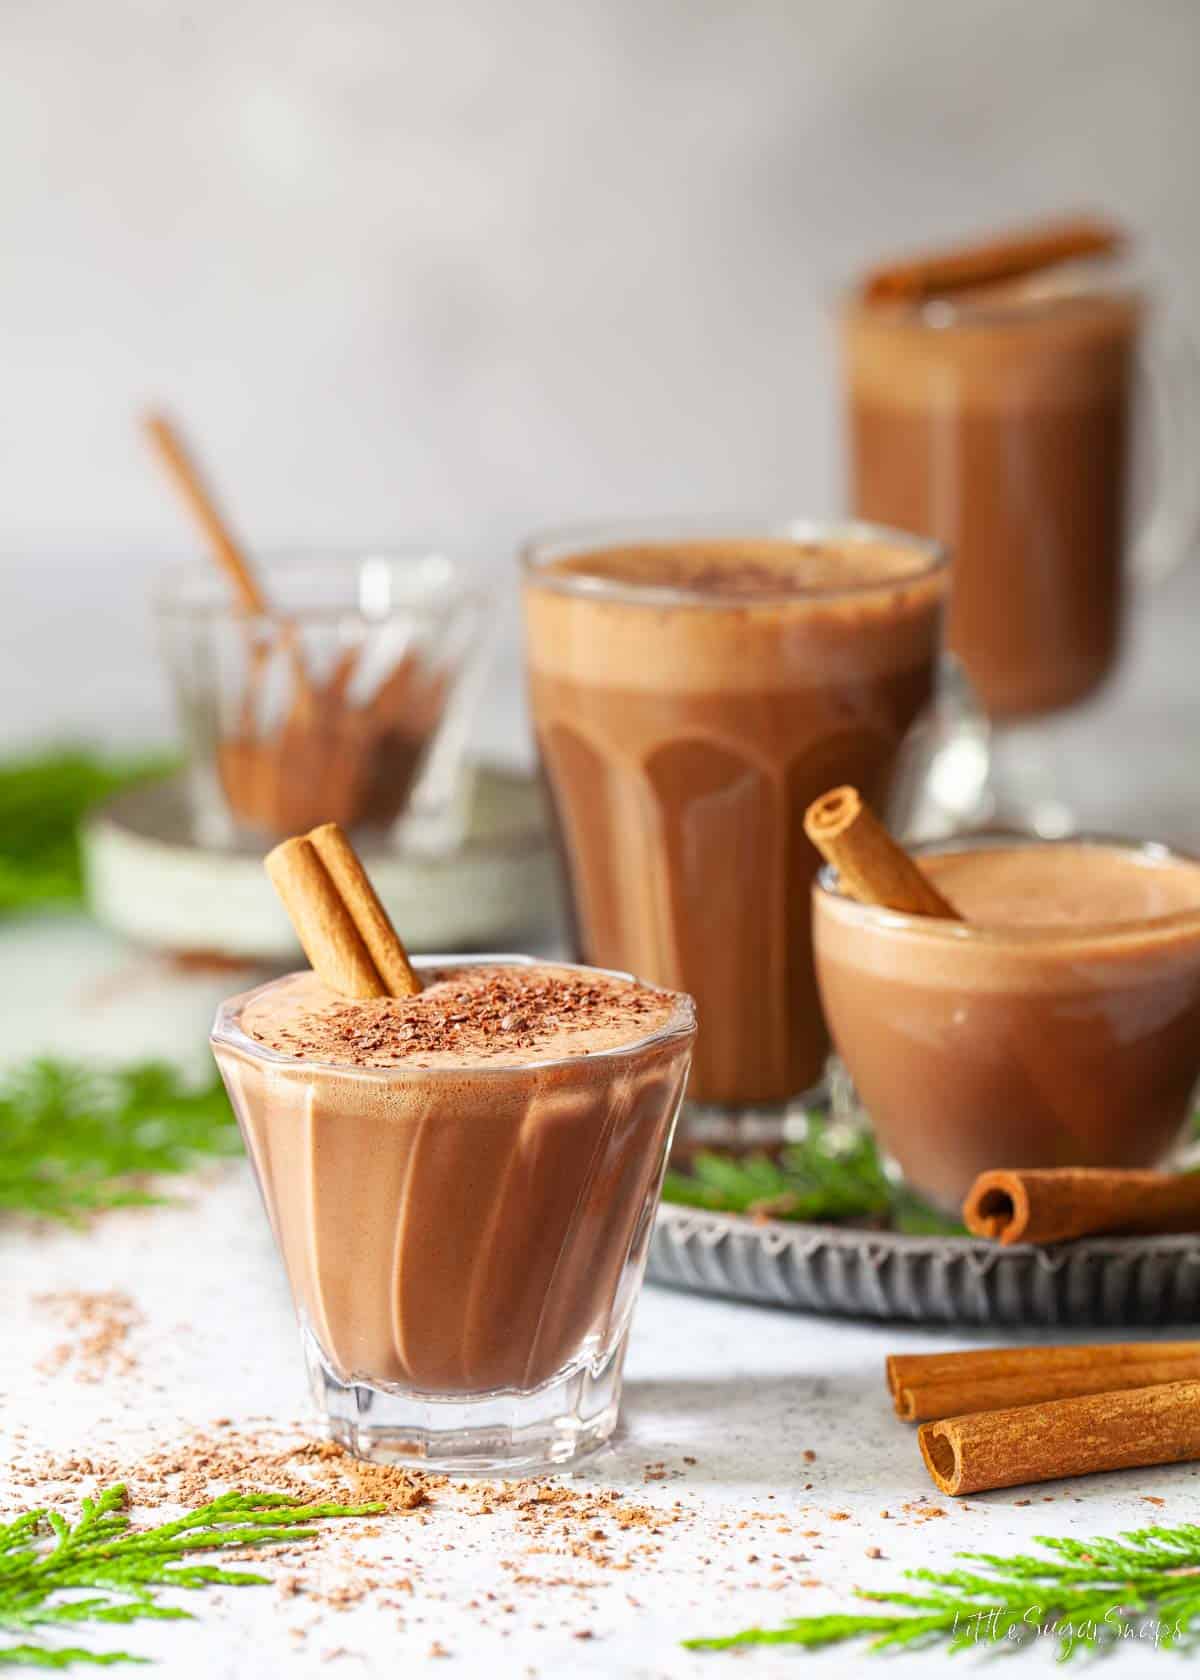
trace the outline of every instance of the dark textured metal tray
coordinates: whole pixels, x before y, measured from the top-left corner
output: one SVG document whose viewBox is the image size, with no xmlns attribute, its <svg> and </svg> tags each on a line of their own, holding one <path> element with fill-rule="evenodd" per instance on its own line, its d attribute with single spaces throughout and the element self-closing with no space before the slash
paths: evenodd
<svg viewBox="0 0 1200 1680">
<path fill-rule="evenodd" d="M 1189 1236 L 1086 1239 L 1049 1249 L 1018 1246 L 1007 1248 L 972 1238 L 918 1236 L 776 1221 L 753 1223 L 746 1217 L 663 1203 L 656 1220 L 647 1273 L 652 1282 L 695 1292 L 818 1314 L 998 1326 L 1087 1326 L 1200 1322 L 1200 1238 Z"/>
</svg>

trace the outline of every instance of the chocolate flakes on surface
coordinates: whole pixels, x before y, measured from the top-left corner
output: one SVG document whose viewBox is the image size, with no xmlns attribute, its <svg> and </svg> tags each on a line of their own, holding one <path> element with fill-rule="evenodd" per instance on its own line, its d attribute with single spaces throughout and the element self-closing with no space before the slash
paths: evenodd
<svg viewBox="0 0 1200 1680">
<path fill-rule="evenodd" d="M 638 1042 L 664 1026 L 673 1012 L 675 995 L 607 975 L 548 965 L 483 966 L 439 971 L 416 996 L 348 1000 L 333 993 L 307 974 L 254 999 L 245 1009 L 241 1025 L 248 1034 L 272 1050 L 291 1057 L 373 1068 L 492 1062 L 500 1065 L 592 1053 Z"/>
</svg>

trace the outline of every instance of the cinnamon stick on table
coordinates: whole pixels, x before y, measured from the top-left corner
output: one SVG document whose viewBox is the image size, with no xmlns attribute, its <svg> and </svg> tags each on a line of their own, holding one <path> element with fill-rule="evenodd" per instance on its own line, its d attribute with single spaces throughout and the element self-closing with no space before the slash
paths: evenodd
<svg viewBox="0 0 1200 1680">
<path fill-rule="evenodd" d="M 1104 1471 L 1200 1459 L 1200 1381 L 1188 1380 L 994 1411 L 972 1413 L 922 1425 L 918 1439 L 926 1466 L 939 1491 L 953 1496 Z"/>
<path fill-rule="evenodd" d="M 885 1360 L 885 1377 L 893 1400 L 901 1387 L 911 1383 L 972 1376 L 993 1377 L 1014 1374 L 1036 1368 L 1068 1370 L 1084 1365 L 1108 1365 L 1112 1367 L 1144 1357 L 1146 1348 L 1153 1349 L 1154 1358 L 1187 1358 L 1200 1351 L 1200 1340 L 1118 1343 L 1005 1346 L 931 1353 L 888 1355 Z"/>
<path fill-rule="evenodd" d="M 963 1205 L 964 1224 L 974 1235 L 992 1238 L 1007 1246 L 1016 1243 L 1046 1244 L 1067 1241 L 1091 1234 L 1160 1234 L 1200 1232 L 1200 1173 L 1171 1174 L 1151 1171 L 1084 1168 L 994 1170 L 978 1175 Z"/>
<path fill-rule="evenodd" d="M 1126 243 L 1126 235 L 1116 225 L 1101 218 L 1083 215 L 1060 219 L 968 245 L 933 251 L 872 269 L 861 286 L 862 299 L 870 303 L 912 303 L 968 289 L 1017 279 L 1067 262 L 1114 254 Z"/>
<path fill-rule="evenodd" d="M 856 900 L 910 914 L 958 920 L 962 917 L 937 889 L 906 851 L 894 840 L 854 787 L 842 786 L 829 791 L 807 807 L 804 822 L 805 831 L 812 844 L 836 870 L 842 892 Z"/>
<path fill-rule="evenodd" d="M 285 906 L 301 944 L 314 970 L 329 988 L 354 998 L 411 995 L 421 990 L 420 981 L 351 844 L 336 824 L 326 824 L 306 835 L 284 841 L 267 854 L 264 865 Z"/>
<path fill-rule="evenodd" d="M 888 1373 L 896 1415 L 908 1422 L 924 1422 L 967 1413 L 996 1410 L 1085 1395 L 1144 1387 L 1168 1381 L 1200 1380 L 1200 1342 L 1145 1342 L 981 1350 L 949 1355 L 901 1356 L 894 1362 L 902 1368 L 894 1381 Z"/>
</svg>

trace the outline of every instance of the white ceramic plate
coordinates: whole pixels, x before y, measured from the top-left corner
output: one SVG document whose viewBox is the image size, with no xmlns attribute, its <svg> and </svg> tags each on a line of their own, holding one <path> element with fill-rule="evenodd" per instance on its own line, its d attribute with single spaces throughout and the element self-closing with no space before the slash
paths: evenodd
<svg viewBox="0 0 1200 1680">
<path fill-rule="evenodd" d="M 94 812 L 84 825 L 83 846 L 89 903 L 98 919 L 117 932 L 152 947 L 276 962 L 289 961 L 298 949 L 289 923 L 255 852 L 206 848 L 195 838 L 182 779 L 172 778 L 133 790 Z M 559 916 L 559 891 L 540 789 L 533 778 L 481 764 L 472 771 L 466 839 L 460 847 L 441 857 L 390 849 L 363 854 L 374 883 L 407 944 L 416 951 L 541 948 L 554 938 Z"/>
</svg>

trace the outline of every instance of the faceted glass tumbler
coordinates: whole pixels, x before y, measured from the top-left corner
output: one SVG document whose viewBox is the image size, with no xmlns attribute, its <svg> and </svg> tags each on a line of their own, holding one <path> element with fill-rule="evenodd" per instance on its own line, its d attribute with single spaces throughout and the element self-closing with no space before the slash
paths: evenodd
<svg viewBox="0 0 1200 1680">
<path fill-rule="evenodd" d="M 689 1144 L 762 1148 L 803 1131 L 805 1109 L 818 1093 L 829 1046 L 811 958 L 810 890 L 818 859 L 802 828 L 808 803 L 841 782 L 851 782 L 882 807 L 890 793 L 904 737 L 934 695 L 941 624 L 949 580 L 948 556 L 933 543 L 882 527 L 800 521 L 684 518 L 584 527 L 533 538 L 521 552 L 530 707 L 566 884 L 576 952 L 591 962 L 625 968 L 695 995 L 701 1024 L 682 1130 Z M 747 570 L 756 581 L 746 595 L 736 580 Z"/>
<path fill-rule="evenodd" d="M 617 1422 L 626 1339 L 643 1272 L 666 1159 L 688 1072 L 696 1022 L 691 999 L 678 993 L 669 1020 L 654 1034 L 617 1049 L 515 1066 L 362 1067 L 303 1062 L 273 1052 L 241 1030 L 241 1014 L 255 992 L 230 999 L 218 1012 L 211 1043 L 243 1133 L 290 1284 L 316 1406 L 332 1437 L 363 1458 L 468 1472 L 524 1471 L 563 1465 L 607 1440 Z M 419 968 L 462 966 L 461 959 L 425 958 Z"/>
</svg>

